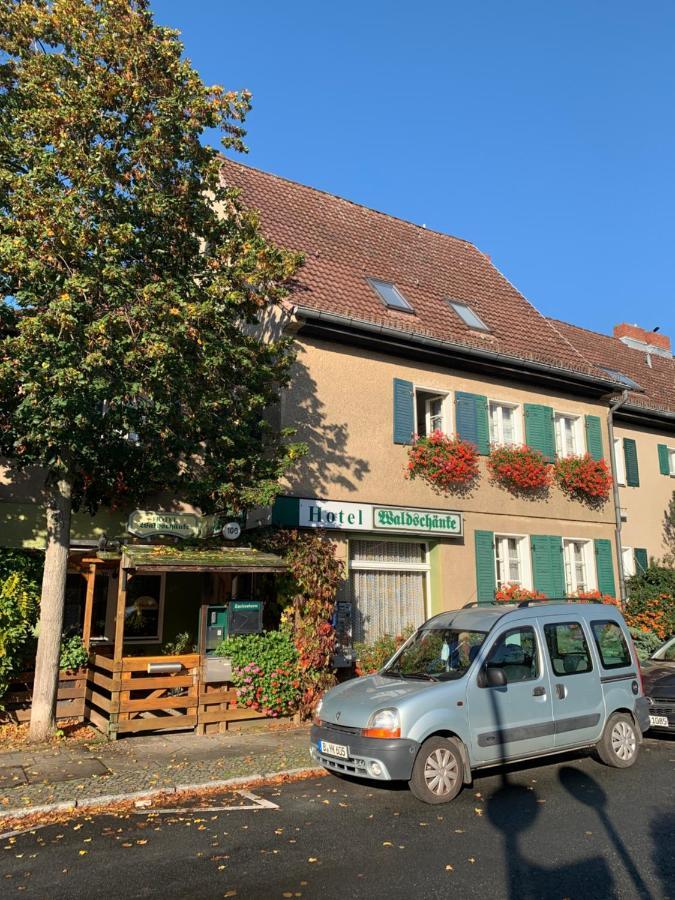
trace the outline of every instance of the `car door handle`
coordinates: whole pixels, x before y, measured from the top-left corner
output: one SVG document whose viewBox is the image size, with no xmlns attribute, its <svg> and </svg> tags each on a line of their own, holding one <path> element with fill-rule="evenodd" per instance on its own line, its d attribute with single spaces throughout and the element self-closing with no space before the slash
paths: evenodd
<svg viewBox="0 0 675 900">
<path fill-rule="evenodd" d="M 555 687 L 557 695 L 560 700 L 564 700 L 567 695 L 567 691 L 565 685 L 560 683 L 556 683 Z"/>
<path fill-rule="evenodd" d="M 541 696 L 545 696 L 546 692 L 545 687 L 543 686 L 538 686 L 532 689 L 533 696 L 537 697 Z"/>
</svg>

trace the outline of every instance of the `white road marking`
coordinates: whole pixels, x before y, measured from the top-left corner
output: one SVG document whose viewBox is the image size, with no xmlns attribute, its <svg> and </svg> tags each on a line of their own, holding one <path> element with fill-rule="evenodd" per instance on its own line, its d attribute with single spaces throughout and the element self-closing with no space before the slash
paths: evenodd
<svg viewBox="0 0 675 900">
<path fill-rule="evenodd" d="M 141 815 L 186 814 L 191 813 L 201 813 L 225 811 L 237 811 L 267 809 L 279 809 L 278 805 L 249 791 L 240 790 L 233 793 L 238 794 L 245 799 L 252 801 L 250 804 L 243 805 L 190 807 L 174 808 L 155 807 L 155 808 L 136 809 L 132 811 L 136 814 Z"/>
</svg>

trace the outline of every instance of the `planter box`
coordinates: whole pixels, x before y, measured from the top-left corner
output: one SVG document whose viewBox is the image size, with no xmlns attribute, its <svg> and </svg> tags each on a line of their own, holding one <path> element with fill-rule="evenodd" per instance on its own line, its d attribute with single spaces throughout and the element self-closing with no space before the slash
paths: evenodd
<svg viewBox="0 0 675 900">
<path fill-rule="evenodd" d="M 214 656 L 204 656 L 202 662 L 202 680 L 204 683 L 223 682 L 228 682 L 232 680 L 232 664 L 229 658 Z"/>
</svg>

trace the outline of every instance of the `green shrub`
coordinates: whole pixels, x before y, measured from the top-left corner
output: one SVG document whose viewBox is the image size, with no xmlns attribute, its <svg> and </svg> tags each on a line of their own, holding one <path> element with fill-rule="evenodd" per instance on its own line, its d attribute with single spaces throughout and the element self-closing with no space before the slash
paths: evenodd
<svg viewBox="0 0 675 900">
<path fill-rule="evenodd" d="M 631 626 L 657 633 L 663 639 L 675 633 L 675 569 L 663 566 L 651 564 L 644 573 L 632 577 L 627 580 L 629 598 L 626 608 L 626 618 Z"/>
<path fill-rule="evenodd" d="M 88 663 L 89 653 L 82 640 L 79 635 L 75 635 L 62 639 L 60 653 L 59 668 L 71 671 L 74 671 L 84 666 Z"/>
<path fill-rule="evenodd" d="M 37 616 L 38 596 L 36 584 L 21 571 L 15 571 L 0 581 L 0 701 L 6 692 L 12 677 L 22 668 L 27 644 L 31 641 Z"/>
<path fill-rule="evenodd" d="M 192 636 L 189 632 L 181 632 L 176 635 L 172 641 L 165 642 L 161 648 L 162 655 L 180 655 L 188 653 L 195 652 L 196 650 Z"/>
<path fill-rule="evenodd" d="M 294 712 L 297 708 L 301 693 L 301 682 L 298 667 L 298 653 L 288 629 L 257 634 L 232 636 L 222 641 L 216 649 L 216 655 L 231 658 L 233 670 L 233 681 L 237 690 L 238 703 L 242 706 L 252 708 L 274 717 Z"/>
<path fill-rule="evenodd" d="M 659 637 L 652 632 L 644 631 L 634 627 L 629 628 L 636 650 L 639 660 L 643 661 L 649 658 L 655 650 L 661 646 L 662 642 Z"/>
<path fill-rule="evenodd" d="M 416 629 L 408 627 L 396 635 L 383 635 L 372 643 L 358 642 L 354 646 L 357 662 L 357 674 L 362 675 L 371 674 L 380 670 L 412 633 Z"/>
</svg>

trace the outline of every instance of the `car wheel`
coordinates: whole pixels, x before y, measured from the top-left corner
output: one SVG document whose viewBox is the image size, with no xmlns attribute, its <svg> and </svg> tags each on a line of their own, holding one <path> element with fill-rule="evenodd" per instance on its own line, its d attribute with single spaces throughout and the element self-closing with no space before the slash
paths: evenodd
<svg viewBox="0 0 675 900">
<path fill-rule="evenodd" d="M 463 786 L 464 770 L 460 752 L 455 743 L 447 739 L 439 737 L 432 737 L 423 743 L 417 755 L 409 784 L 410 789 L 414 796 L 425 803 L 438 804 L 450 801 L 455 798 Z"/>
<path fill-rule="evenodd" d="M 611 767 L 628 768 L 634 764 L 638 756 L 640 737 L 636 726 L 631 716 L 623 713 L 614 713 L 607 722 L 601 740 L 596 746 L 597 753 L 602 762 Z"/>
</svg>

